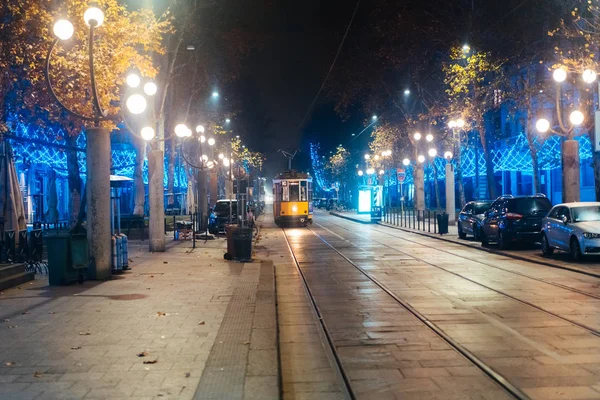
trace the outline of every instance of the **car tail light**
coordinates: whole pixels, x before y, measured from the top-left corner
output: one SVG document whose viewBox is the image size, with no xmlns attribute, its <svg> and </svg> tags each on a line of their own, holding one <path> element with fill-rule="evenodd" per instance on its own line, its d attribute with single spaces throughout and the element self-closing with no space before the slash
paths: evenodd
<svg viewBox="0 0 600 400">
<path fill-rule="evenodd" d="M 512 213 L 507 213 L 506 216 L 507 219 L 512 220 L 519 220 L 519 219 L 523 218 L 523 216 L 522 214 Z"/>
</svg>

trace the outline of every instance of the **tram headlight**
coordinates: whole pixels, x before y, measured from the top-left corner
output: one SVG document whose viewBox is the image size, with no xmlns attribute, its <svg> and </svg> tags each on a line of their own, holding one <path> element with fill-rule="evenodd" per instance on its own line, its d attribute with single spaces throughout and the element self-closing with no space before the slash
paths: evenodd
<svg viewBox="0 0 600 400">
<path fill-rule="evenodd" d="M 293 205 L 295 206 L 292 206 L 292 212 L 295 213 L 299 210 L 298 209 L 297 206 Z"/>
</svg>

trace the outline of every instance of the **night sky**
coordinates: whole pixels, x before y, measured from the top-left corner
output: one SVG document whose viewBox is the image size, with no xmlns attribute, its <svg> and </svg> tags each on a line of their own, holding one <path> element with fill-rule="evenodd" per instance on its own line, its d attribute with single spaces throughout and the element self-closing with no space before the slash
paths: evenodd
<svg viewBox="0 0 600 400">
<path fill-rule="evenodd" d="M 329 68 L 355 5 L 347 1 L 332 0 L 328 1 L 310 0 L 299 2 L 282 2 L 271 6 L 266 14 L 257 11 L 264 30 L 270 36 L 265 47 L 253 54 L 238 84 L 243 106 L 238 120 L 248 134 L 243 137 L 250 147 L 266 153 L 267 157 L 266 174 L 270 177 L 286 166 L 286 158 L 277 153 L 278 149 L 300 149 L 292 166 L 297 169 L 307 170 L 309 166 L 309 155 L 308 144 L 312 141 L 319 141 L 325 149 L 337 145 L 341 137 L 351 137 L 351 133 L 360 131 L 362 127 L 360 117 L 343 122 L 333 110 L 333 105 L 325 90 L 301 129 L 299 125 L 313 100 Z"/>
</svg>

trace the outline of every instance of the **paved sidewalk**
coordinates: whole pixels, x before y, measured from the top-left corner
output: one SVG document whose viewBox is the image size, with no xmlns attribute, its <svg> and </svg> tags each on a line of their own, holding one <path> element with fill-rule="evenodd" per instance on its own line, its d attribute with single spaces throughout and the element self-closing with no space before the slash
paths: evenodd
<svg viewBox="0 0 600 400">
<path fill-rule="evenodd" d="M 92 282 L 64 287 L 48 287 L 47 278 L 39 277 L 34 282 L 0 293 L 0 399 L 118 399 L 125 398 L 148 399 L 190 399 L 194 398 L 267 399 L 278 397 L 275 314 L 273 270 L 272 262 L 236 263 L 222 260 L 226 241 L 219 239 L 207 242 L 198 242 L 196 250 L 191 248 L 191 242 L 169 242 L 167 252 L 150 254 L 145 243 L 130 242 L 131 269 L 107 282 Z"/>
<path fill-rule="evenodd" d="M 500 250 L 494 245 L 483 247 L 480 242 L 475 242 L 470 236 L 466 239 L 462 239 L 458 238 L 457 225 L 452 225 L 448 227 L 449 234 L 441 235 L 433 232 L 433 224 L 431 227 L 432 232 L 430 232 L 398 226 L 381 221 L 379 225 L 438 239 L 441 240 L 455 243 L 491 253 L 503 255 L 520 260 L 549 266 L 550 267 L 569 270 L 582 273 L 596 277 L 600 277 L 600 257 L 589 257 L 580 262 L 572 262 L 567 253 L 558 252 L 552 257 L 544 257 L 536 244 L 523 249 L 507 250 Z M 360 215 L 355 212 L 331 212 L 328 214 L 338 217 L 360 223 L 370 223 L 370 215 Z"/>
</svg>

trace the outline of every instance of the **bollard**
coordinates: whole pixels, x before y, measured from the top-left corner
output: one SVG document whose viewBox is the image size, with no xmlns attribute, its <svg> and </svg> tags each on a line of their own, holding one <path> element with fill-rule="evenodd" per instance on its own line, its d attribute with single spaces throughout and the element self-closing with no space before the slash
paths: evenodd
<svg viewBox="0 0 600 400">
<path fill-rule="evenodd" d="M 431 223 L 430 214 L 430 210 L 426 210 L 429 212 L 427 213 L 428 219 L 428 233 L 431 233 Z"/>
<path fill-rule="evenodd" d="M 434 233 L 437 233 L 437 213 L 438 212 L 434 211 Z"/>
</svg>

